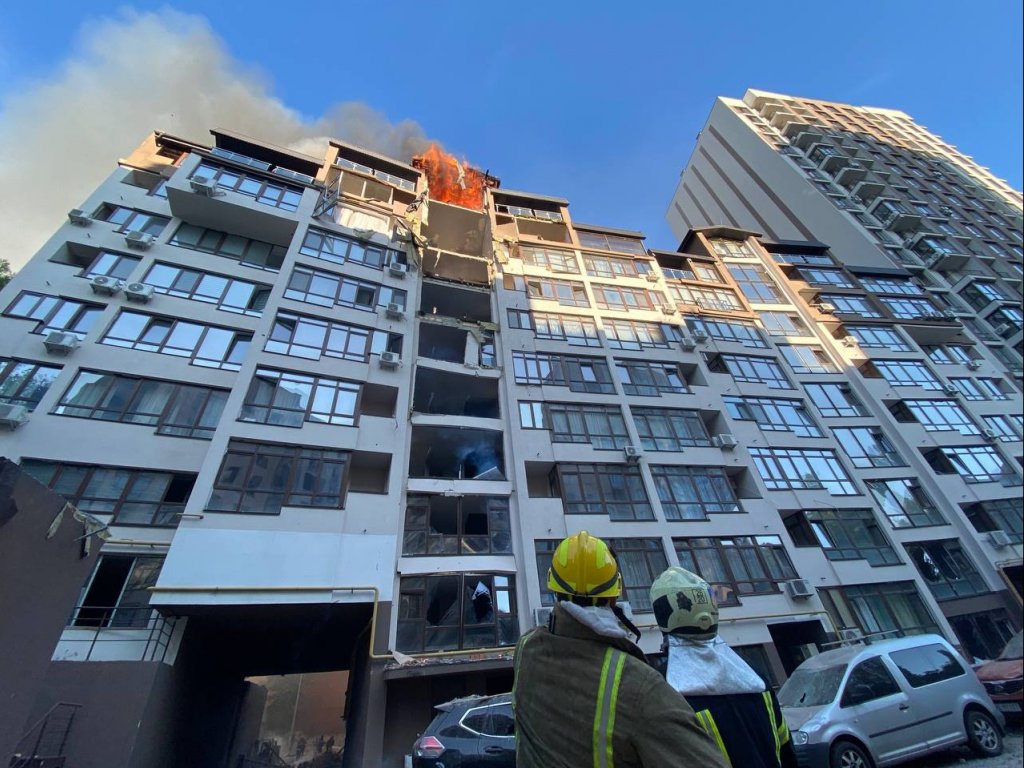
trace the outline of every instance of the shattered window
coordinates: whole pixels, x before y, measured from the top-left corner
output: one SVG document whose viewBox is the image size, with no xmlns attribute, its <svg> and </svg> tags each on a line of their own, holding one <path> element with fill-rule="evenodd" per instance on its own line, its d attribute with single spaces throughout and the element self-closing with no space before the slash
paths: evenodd
<svg viewBox="0 0 1024 768">
<path fill-rule="evenodd" d="M 428 555 L 456 555 L 511 554 L 508 500 L 501 497 L 479 496 L 449 496 L 435 494 L 431 495 L 410 495 L 407 503 L 403 549 L 403 556 Z"/>
<path fill-rule="evenodd" d="M 405 577 L 401 579 L 398 609 L 397 650 L 407 653 L 514 646 L 519 636 L 514 575 L 486 573 L 464 573 Z"/>
</svg>

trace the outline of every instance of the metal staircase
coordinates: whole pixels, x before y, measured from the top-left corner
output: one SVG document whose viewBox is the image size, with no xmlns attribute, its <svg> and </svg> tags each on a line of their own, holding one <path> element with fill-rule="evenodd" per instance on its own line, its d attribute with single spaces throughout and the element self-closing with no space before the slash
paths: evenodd
<svg viewBox="0 0 1024 768">
<path fill-rule="evenodd" d="M 57 703 L 20 738 L 8 764 L 8 768 L 63 768 L 65 761 L 64 751 L 77 711 L 82 705 L 66 703 Z"/>
</svg>

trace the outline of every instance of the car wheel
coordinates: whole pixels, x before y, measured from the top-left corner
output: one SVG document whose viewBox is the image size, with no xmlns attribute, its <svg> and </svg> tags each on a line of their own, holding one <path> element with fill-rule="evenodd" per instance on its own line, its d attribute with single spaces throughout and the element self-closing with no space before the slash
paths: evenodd
<svg viewBox="0 0 1024 768">
<path fill-rule="evenodd" d="M 873 768 L 873 764 L 869 755 L 862 747 L 851 741 L 840 740 L 833 744 L 830 751 L 830 768 Z"/>
<path fill-rule="evenodd" d="M 965 714 L 965 725 L 967 733 L 968 745 L 978 756 L 989 757 L 1000 755 L 1003 751 L 1003 739 L 995 722 L 988 714 L 981 711 L 972 709 Z"/>
</svg>

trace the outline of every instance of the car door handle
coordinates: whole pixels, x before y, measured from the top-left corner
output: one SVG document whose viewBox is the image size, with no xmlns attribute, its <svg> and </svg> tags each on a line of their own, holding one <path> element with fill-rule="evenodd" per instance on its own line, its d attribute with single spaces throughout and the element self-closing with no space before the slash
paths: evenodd
<svg viewBox="0 0 1024 768">
<path fill-rule="evenodd" d="M 497 746 L 487 746 L 483 751 L 488 754 L 500 754 L 506 752 L 505 748 Z"/>
<path fill-rule="evenodd" d="M 905 703 L 901 703 L 899 706 L 899 710 L 904 711 L 908 710 L 909 708 L 909 704 Z"/>
</svg>

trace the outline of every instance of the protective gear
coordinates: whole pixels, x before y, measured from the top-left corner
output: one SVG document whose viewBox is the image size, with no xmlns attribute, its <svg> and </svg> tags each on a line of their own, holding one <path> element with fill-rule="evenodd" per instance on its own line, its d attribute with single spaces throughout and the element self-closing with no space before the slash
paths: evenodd
<svg viewBox="0 0 1024 768">
<path fill-rule="evenodd" d="M 595 599 L 618 597 L 622 591 L 622 579 L 617 564 L 606 543 L 582 531 L 561 541 L 555 551 L 548 574 L 547 586 L 550 591 L 574 597 Z"/>
<path fill-rule="evenodd" d="M 650 590 L 650 597 L 657 622 L 662 632 L 684 636 L 693 639 L 711 639 L 718 634 L 718 609 L 711 589 L 707 582 L 695 574 L 678 567 L 670 567 L 657 578 Z"/>
</svg>

